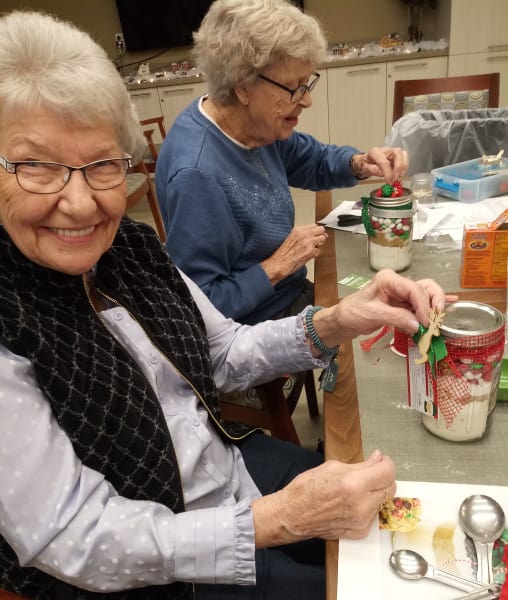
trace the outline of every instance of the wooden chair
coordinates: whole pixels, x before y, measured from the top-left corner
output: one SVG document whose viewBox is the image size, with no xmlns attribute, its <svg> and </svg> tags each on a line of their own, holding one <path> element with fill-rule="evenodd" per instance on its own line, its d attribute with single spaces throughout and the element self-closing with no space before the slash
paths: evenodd
<svg viewBox="0 0 508 600">
<path fill-rule="evenodd" d="M 305 389 L 309 414 L 312 418 L 319 414 L 313 371 L 306 371 L 297 374 L 293 381 L 293 385 L 289 393 L 285 393 L 290 380 L 289 376 L 278 378 L 249 390 L 247 397 L 254 392 L 256 397 L 256 403 L 251 403 L 233 401 L 227 394 L 221 400 L 221 415 L 226 420 L 240 422 L 255 427 L 261 428 L 269 431 L 273 437 L 301 445 L 291 416 L 301 395 L 303 389 Z"/>
<path fill-rule="evenodd" d="M 402 115 L 413 110 L 438 110 L 445 109 L 452 110 L 478 108 L 491 108 L 499 106 L 499 91 L 500 73 L 495 73 L 455 77 L 408 80 L 399 80 L 394 83 L 394 91 L 393 122 L 397 121 Z"/>
<path fill-rule="evenodd" d="M 153 140 L 153 136 L 155 132 L 155 128 L 147 128 L 151 125 L 157 125 L 160 135 L 163 140 L 166 136 L 166 130 L 164 124 L 164 116 L 159 116 L 142 120 L 139 122 L 143 128 L 143 133 L 147 141 L 147 145 L 150 152 L 150 155 L 144 158 L 146 168 L 149 173 L 155 173 L 155 167 L 158 156 L 158 150 Z"/>
<path fill-rule="evenodd" d="M 15 594 L 15 593 L 0 589 L 0 600 L 29 600 L 29 599 L 23 596 Z"/>
<path fill-rule="evenodd" d="M 159 237 L 164 242 L 166 238 L 165 231 L 157 200 L 150 178 L 150 176 L 143 160 L 132 167 L 129 171 L 126 178 L 128 187 L 127 204 L 127 211 L 144 198 L 146 197 L 148 201 L 153 217 Z"/>
</svg>

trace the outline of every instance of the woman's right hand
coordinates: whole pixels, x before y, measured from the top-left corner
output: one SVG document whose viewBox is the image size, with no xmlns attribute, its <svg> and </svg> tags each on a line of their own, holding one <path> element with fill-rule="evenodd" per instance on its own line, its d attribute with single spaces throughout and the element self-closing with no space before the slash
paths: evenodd
<svg viewBox="0 0 508 600">
<path fill-rule="evenodd" d="M 381 504 L 394 496 L 396 489 L 394 465 L 390 458 L 376 451 L 362 463 L 348 464 L 330 460 L 319 466 L 300 474 L 281 491 L 255 500 L 253 504 L 254 527 L 257 547 L 275 546 L 317 537 L 327 540 L 335 540 L 341 538 L 357 539 L 366 536 L 372 523 L 377 516 Z"/>
<path fill-rule="evenodd" d="M 318 256 L 328 236 L 323 226 L 312 223 L 294 227 L 288 236 L 271 256 L 260 263 L 273 286 L 280 281 L 284 279 L 302 267 L 310 260 Z"/>
</svg>

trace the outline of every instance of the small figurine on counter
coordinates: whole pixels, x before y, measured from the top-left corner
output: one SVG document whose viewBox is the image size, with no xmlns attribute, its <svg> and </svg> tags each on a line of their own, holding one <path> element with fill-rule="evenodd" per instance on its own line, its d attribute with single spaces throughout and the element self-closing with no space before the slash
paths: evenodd
<svg viewBox="0 0 508 600">
<path fill-rule="evenodd" d="M 482 165 L 485 166 L 492 166 L 494 165 L 501 166 L 503 160 L 504 150 L 505 149 L 501 149 L 496 155 L 482 155 L 481 160 Z"/>
</svg>

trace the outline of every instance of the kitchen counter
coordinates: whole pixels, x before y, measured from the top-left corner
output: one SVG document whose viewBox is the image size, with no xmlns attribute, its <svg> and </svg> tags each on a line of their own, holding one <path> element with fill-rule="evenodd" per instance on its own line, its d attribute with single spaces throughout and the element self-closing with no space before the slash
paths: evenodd
<svg viewBox="0 0 508 600">
<path fill-rule="evenodd" d="M 404 52 L 390 51 L 378 56 L 373 56 L 349 58 L 341 58 L 337 56 L 330 56 L 328 60 L 319 67 L 320 69 L 381 63 L 392 62 L 397 62 L 431 58 L 435 57 L 448 56 L 448 49 L 438 50 L 411 52 Z M 168 78 L 164 77 L 156 77 L 153 73 L 149 79 L 138 83 L 127 83 L 127 89 L 130 91 L 141 89 L 190 84 L 205 81 L 204 77 L 200 75 L 194 76 L 185 76 Z"/>
</svg>

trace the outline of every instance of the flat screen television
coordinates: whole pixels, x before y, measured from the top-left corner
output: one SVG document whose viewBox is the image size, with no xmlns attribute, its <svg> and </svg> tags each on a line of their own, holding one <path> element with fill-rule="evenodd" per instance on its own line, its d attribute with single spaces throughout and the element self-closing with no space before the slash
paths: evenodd
<svg viewBox="0 0 508 600">
<path fill-rule="evenodd" d="M 116 4 L 127 51 L 142 51 L 191 45 L 193 41 L 192 35 L 199 27 L 201 21 L 214 0 L 116 0 Z M 303 8 L 303 0 L 293 0 L 293 3 Z"/>
</svg>

